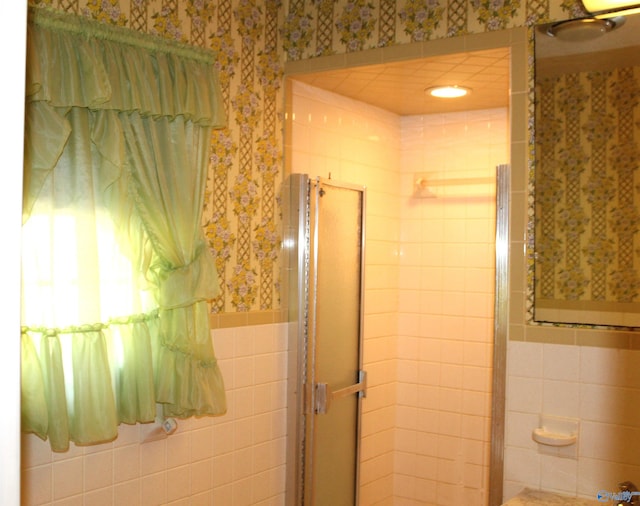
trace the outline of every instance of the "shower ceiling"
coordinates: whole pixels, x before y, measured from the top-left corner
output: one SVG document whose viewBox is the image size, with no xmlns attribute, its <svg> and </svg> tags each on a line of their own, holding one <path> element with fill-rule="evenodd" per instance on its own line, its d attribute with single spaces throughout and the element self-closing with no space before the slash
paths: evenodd
<svg viewBox="0 0 640 506">
<path fill-rule="evenodd" d="M 501 48 L 488 50 L 461 53 L 388 63 L 348 68 L 290 76 L 297 80 L 334 93 L 355 99 L 400 115 L 414 115 L 453 112 L 504 107 L 508 106 L 509 94 L 509 48 Z M 440 99 L 432 97 L 424 92 L 425 88 L 453 84 L 466 87 L 472 90 L 469 95 L 455 99 Z"/>
</svg>

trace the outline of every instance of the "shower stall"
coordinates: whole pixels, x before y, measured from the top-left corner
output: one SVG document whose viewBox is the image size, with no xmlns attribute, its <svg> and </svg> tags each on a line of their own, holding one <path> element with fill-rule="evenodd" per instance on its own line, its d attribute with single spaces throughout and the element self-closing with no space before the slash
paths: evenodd
<svg viewBox="0 0 640 506">
<path fill-rule="evenodd" d="M 337 183 L 330 179 L 312 178 L 303 174 L 292 174 L 287 183 L 288 197 L 285 201 L 285 244 L 288 256 L 289 331 L 288 444 L 287 505 L 312 505 L 352 506 L 358 502 L 359 449 L 361 414 L 361 400 L 366 394 L 366 374 L 362 367 L 363 287 L 365 212 L 365 189 L 360 186 Z"/>
</svg>

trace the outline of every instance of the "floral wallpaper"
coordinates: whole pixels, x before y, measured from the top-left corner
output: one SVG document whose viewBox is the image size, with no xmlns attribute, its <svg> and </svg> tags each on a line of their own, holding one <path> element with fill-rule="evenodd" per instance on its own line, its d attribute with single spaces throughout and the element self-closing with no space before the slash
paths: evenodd
<svg viewBox="0 0 640 506">
<path fill-rule="evenodd" d="M 560 301 L 577 301 L 630 303 L 640 301 L 640 151 L 640 67 L 620 67 L 607 71 L 577 73 L 544 78 L 538 83 L 537 96 L 540 105 L 536 119 L 536 153 L 538 157 L 536 188 L 536 298 Z"/>
<path fill-rule="evenodd" d="M 217 65 L 228 119 L 228 128 L 213 132 L 203 226 L 216 260 L 223 292 L 212 304 L 213 313 L 259 311 L 277 311 L 280 307 L 281 222 L 279 194 L 283 176 L 283 70 L 285 60 L 294 60 L 502 29 L 555 19 L 574 17 L 582 13 L 580 0 L 385 0 L 247 0 L 29 0 L 33 4 L 44 5 L 156 35 L 211 49 L 218 53 Z"/>
</svg>

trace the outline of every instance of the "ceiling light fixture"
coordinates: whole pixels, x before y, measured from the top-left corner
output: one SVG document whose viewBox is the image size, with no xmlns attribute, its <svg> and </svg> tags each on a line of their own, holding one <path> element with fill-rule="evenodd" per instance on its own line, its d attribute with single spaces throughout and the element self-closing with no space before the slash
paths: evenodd
<svg viewBox="0 0 640 506">
<path fill-rule="evenodd" d="M 583 18 L 571 19 L 554 23 L 548 26 L 546 30 L 547 35 L 570 42 L 581 42 L 595 39 L 609 32 L 622 25 L 625 19 L 624 17 L 618 17 L 607 19 Z"/>
<path fill-rule="evenodd" d="M 597 18 L 606 18 L 640 13 L 640 3 L 636 0 L 581 0 L 586 11 Z"/>
<path fill-rule="evenodd" d="M 444 86 L 431 87 L 424 90 L 432 96 L 439 98 L 456 98 L 464 96 L 471 92 L 472 89 L 456 85 L 448 85 Z"/>
</svg>

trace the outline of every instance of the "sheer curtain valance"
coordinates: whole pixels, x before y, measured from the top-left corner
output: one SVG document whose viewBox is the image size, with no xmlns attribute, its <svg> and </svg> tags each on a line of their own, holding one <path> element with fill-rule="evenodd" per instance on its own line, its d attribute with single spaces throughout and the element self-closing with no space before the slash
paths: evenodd
<svg viewBox="0 0 640 506">
<path fill-rule="evenodd" d="M 118 424 L 154 421 L 158 404 L 165 416 L 217 415 L 226 412 L 224 388 L 210 337 L 208 301 L 218 293 L 217 273 L 200 225 L 212 128 L 222 126 L 225 120 L 220 91 L 210 52 L 47 9 L 29 10 L 26 106 L 23 234 L 22 429 L 48 439 L 53 450 L 64 451 L 71 441 L 84 445 L 115 439 Z"/>
</svg>

